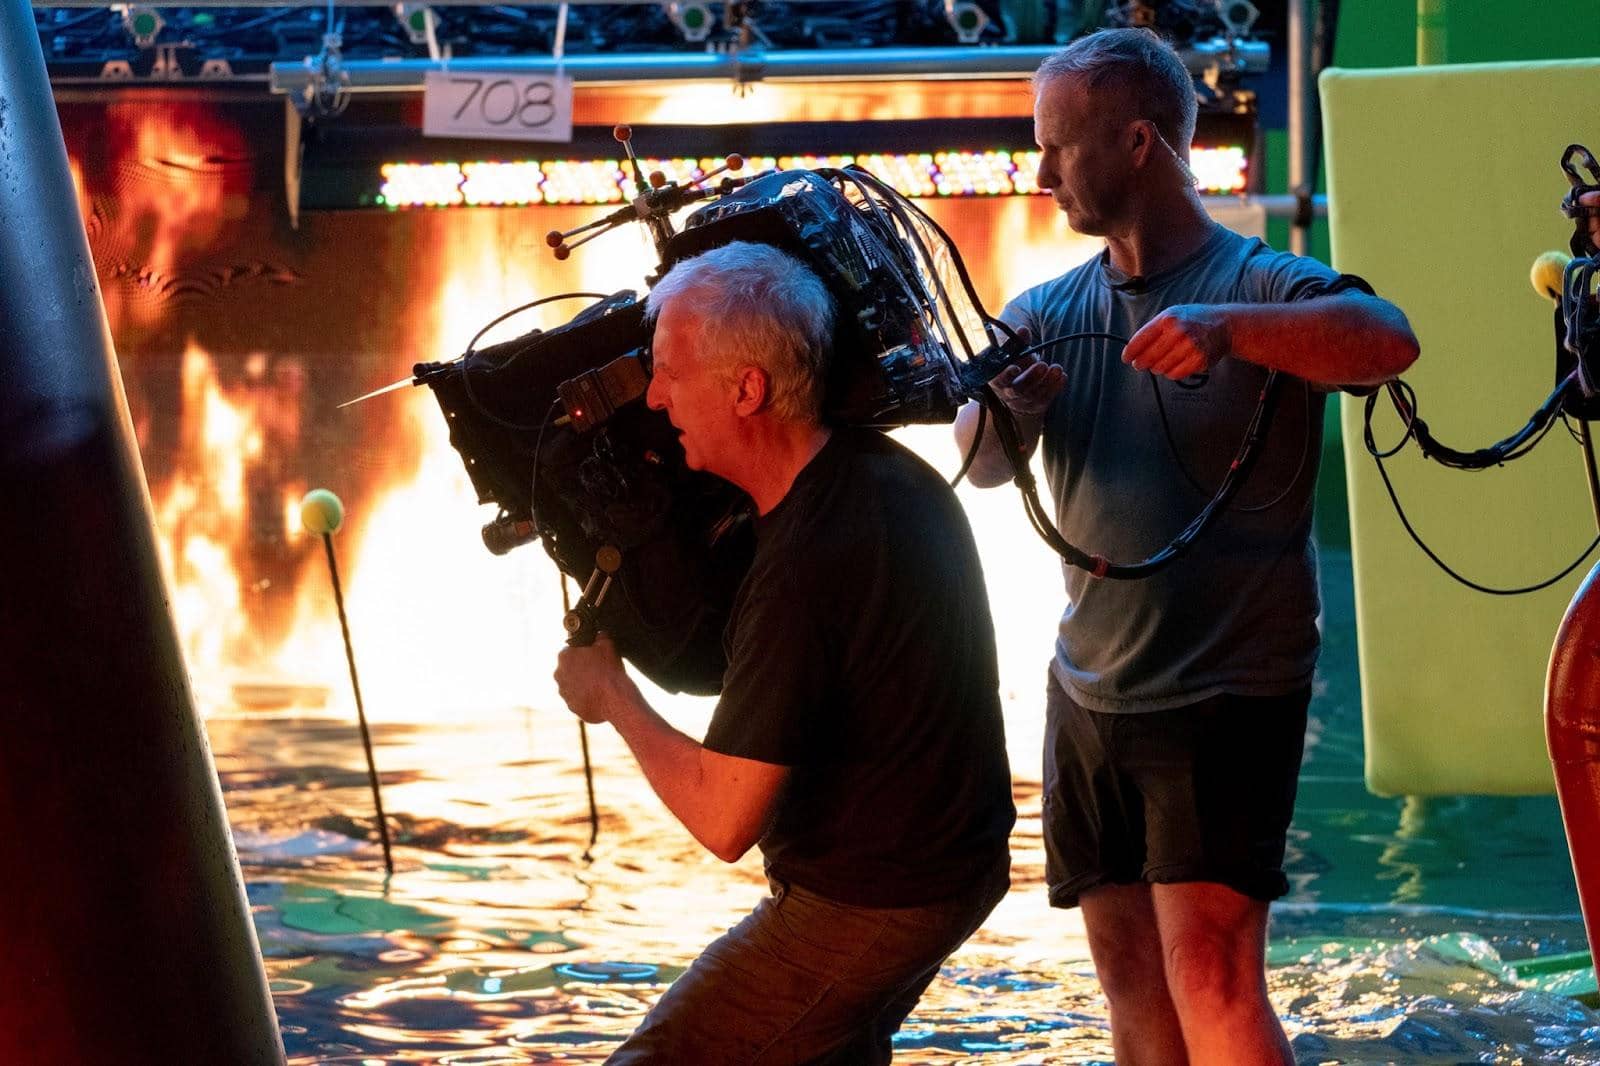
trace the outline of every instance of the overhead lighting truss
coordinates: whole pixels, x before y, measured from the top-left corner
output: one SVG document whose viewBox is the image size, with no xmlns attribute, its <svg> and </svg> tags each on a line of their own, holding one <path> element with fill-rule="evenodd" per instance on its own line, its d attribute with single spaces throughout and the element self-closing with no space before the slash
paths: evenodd
<svg viewBox="0 0 1600 1066">
<path fill-rule="evenodd" d="M 773 77 L 1023 77 L 1059 45 L 1048 35 L 1019 39 L 1018 26 L 1038 35 L 1045 21 L 1008 19 L 1002 0 L 768 0 L 740 3 L 693 0 L 579 0 L 566 4 L 525 0 L 491 5 L 472 0 L 435 0 L 373 4 L 339 0 L 280 4 L 194 0 L 179 7 L 95 4 L 89 0 L 38 0 L 34 12 L 54 84 L 90 84 L 107 80 L 172 82 L 203 77 L 266 83 L 291 95 L 301 92 L 330 33 L 339 35 L 341 62 L 353 89 L 420 89 L 423 73 L 448 62 L 509 64 L 527 67 L 563 59 L 576 81 L 714 77 L 743 82 Z M 1236 33 L 1254 9 L 1245 0 L 1233 0 L 1212 19 L 1175 43 L 1195 77 L 1210 80 L 1264 72 L 1270 60 L 1267 45 Z"/>
</svg>

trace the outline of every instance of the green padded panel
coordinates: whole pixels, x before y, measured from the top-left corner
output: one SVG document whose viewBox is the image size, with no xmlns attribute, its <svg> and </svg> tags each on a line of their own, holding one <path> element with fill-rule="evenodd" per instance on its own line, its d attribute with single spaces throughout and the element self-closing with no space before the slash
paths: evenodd
<svg viewBox="0 0 1600 1066">
<path fill-rule="evenodd" d="M 1328 70 L 1320 79 L 1326 141 L 1332 258 L 1337 269 L 1362 275 L 1406 312 L 1421 342 L 1422 357 L 1405 377 L 1417 389 L 1420 413 L 1441 443 L 1465 450 L 1488 445 L 1520 428 L 1554 383 L 1551 303 L 1534 295 L 1527 273 L 1538 252 L 1566 248 L 1572 227 L 1556 207 L 1567 186 L 1557 161 L 1571 141 L 1600 147 L 1600 60 L 1357 71 Z M 1363 399 L 1345 396 L 1342 402 L 1369 789 L 1382 795 L 1461 793 L 1522 794 L 1553 790 L 1543 735 L 1543 685 L 1555 629 L 1587 566 L 1545 591 L 1518 597 L 1489 596 L 1458 585 L 1426 559 L 1404 532 L 1363 443 Z M 1423 462 L 1413 446 L 1387 462 L 1400 500 L 1424 540 L 1457 571 L 1487 586 L 1523 586 L 1548 577 L 1570 562 L 1596 534 L 1579 449 L 1559 424 L 1536 452 L 1509 467 L 1465 473 Z M 1384 396 L 1375 423 L 1379 447 L 1393 446 L 1402 430 Z"/>
</svg>

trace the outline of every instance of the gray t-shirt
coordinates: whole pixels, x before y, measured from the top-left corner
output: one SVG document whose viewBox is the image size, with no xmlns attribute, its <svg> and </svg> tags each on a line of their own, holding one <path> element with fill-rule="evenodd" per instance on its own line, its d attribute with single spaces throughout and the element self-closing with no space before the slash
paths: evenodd
<svg viewBox="0 0 1600 1066">
<path fill-rule="evenodd" d="M 1182 707 L 1221 694 L 1282 695 L 1309 683 L 1318 654 L 1316 556 L 1310 537 L 1315 480 L 1319 464 L 1325 393 L 1284 374 L 1277 410 L 1256 466 L 1228 509 L 1178 560 L 1146 579 L 1095 579 L 1080 569 L 1063 566 L 1069 604 L 1061 620 L 1053 670 L 1073 701 L 1095 711 L 1138 712 Z M 1204 377 L 1181 383 L 1133 370 L 1121 361 L 1122 343 L 1099 339 L 1062 342 L 1045 353 L 1068 371 L 1066 386 L 1045 416 L 1043 459 L 1062 535 L 1083 550 L 1122 563 L 1141 561 L 1166 545 L 1208 503 L 1238 450 L 1268 372 L 1239 358 L 1225 357 Z M 1170 305 L 1289 302 L 1367 286 L 1312 259 L 1282 253 L 1219 226 L 1196 253 L 1166 272 L 1133 280 L 1112 268 L 1104 254 L 1017 297 L 1002 314 L 1008 322 L 1029 327 L 1036 342 L 1075 332 L 1101 331 L 1127 338 Z"/>
</svg>

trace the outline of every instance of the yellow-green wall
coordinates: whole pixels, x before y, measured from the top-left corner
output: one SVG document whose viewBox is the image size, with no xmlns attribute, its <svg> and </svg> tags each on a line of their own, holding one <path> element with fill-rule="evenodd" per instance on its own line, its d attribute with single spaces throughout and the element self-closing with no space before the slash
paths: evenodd
<svg viewBox="0 0 1600 1066">
<path fill-rule="evenodd" d="M 1445 59 L 1451 64 L 1594 57 L 1600 55 L 1600 0 L 1433 0 L 1444 12 Z M 1417 59 L 1417 0 L 1342 0 L 1333 58 L 1335 66 L 1353 68 L 1413 66 Z M 1318 501 L 1317 534 L 1324 545 L 1341 546 L 1350 543 L 1344 493 L 1342 444 L 1336 405 L 1330 405 Z M 1266 192 L 1287 192 L 1288 141 L 1284 129 L 1264 130 L 1263 179 Z M 1325 261 L 1329 258 L 1326 223 L 1319 221 L 1313 228 L 1308 250 Z M 1268 240 L 1276 247 L 1287 247 L 1288 223 L 1269 223 Z M 1588 112 L 1600 105 L 1599 85 L 1594 98 L 1572 102 L 1573 108 Z M 1551 159 L 1552 207 L 1559 196 L 1559 176 Z M 1459 164 L 1472 166 L 1468 158 Z M 1487 153 L 1495 146 L 1484 144 Z"/>
</svg>

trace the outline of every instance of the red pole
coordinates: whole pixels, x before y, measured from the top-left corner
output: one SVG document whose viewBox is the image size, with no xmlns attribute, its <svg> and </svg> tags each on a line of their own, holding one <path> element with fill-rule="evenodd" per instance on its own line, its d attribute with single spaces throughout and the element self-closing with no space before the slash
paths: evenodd
<svg viewBox="0 0 1600 1066">
<path fill-rule="evenodd" d="M 1600 928 L 1600 580 L 1600 563 L 1588 574 L 1568 608 L 1556 636 L 1547 678 L 1545 709 L 1547 743 L 1556 778 L 1557 791 L 1592 956 Z"/>
</svg>

